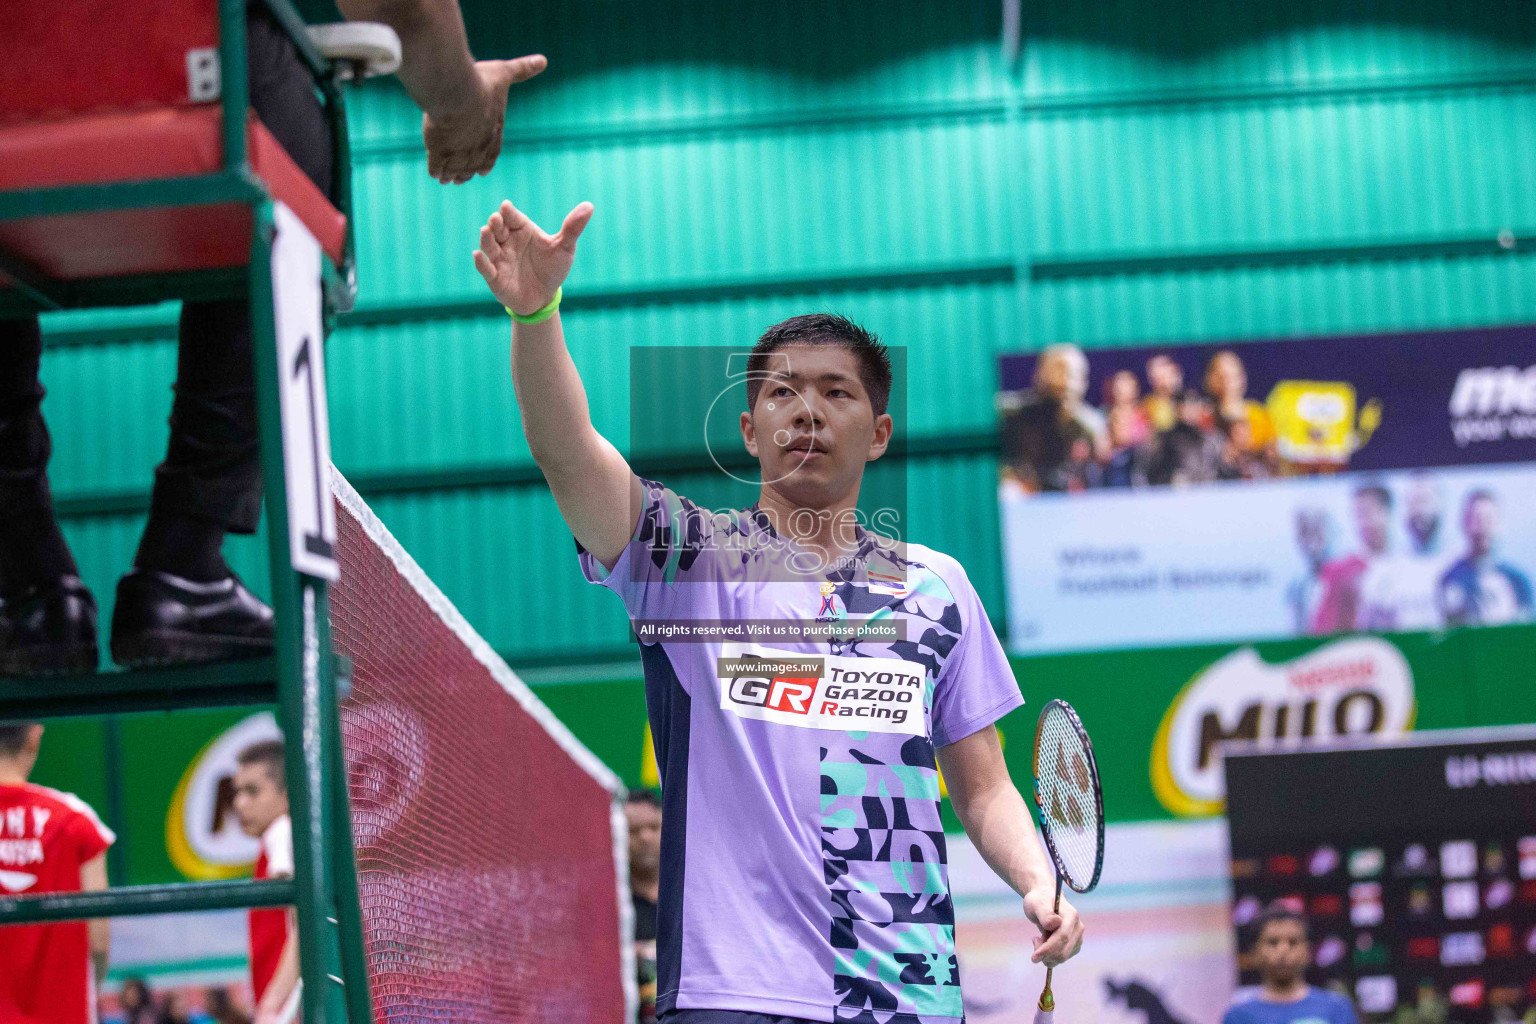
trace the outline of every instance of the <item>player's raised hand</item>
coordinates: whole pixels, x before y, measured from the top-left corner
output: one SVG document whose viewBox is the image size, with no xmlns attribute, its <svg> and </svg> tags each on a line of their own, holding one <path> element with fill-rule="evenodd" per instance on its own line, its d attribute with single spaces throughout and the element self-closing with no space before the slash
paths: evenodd
<svg viewBox="0 0 1536 1024">
<path fill-rule="evenodd" d="M 499 209 L 491 215 L 480 233 L 479 248 L 474 254 L 475 265 L 495 296 L 504 306 L 521 315 L 532 314 L 548 304 L 572 267 L 577 240 L 593 214 L 593 204 L 584 201 L 567 214 L 559 232 L 551 237 L 508 201 L 503 201 Z"/>
</svg>

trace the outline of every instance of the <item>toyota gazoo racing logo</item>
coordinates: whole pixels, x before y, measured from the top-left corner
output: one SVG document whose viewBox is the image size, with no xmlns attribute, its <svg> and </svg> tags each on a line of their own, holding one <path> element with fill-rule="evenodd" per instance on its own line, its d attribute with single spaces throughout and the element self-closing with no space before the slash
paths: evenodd
<svg viewBox="0 0 1536 1024">
<path fill-rule="evenodd" d="M 915 735 L 926 734 L 927 676 L 921 666 L 899 659 L 828 656 L 806 657 L 749 644 L 726 644 L 718 661 L 722 709 L 742 717 L 807 728 L 874 731 Z"/>
</svg>

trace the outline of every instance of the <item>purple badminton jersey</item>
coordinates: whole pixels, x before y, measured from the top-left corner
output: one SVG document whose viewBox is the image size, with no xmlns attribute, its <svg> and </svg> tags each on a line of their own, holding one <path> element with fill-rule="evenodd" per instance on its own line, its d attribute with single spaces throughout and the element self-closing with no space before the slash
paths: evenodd
<svg viewBox="0 0 1536 1024">
<path fill-rule="evenodd" d="M 664 814 L 658 933 L 658 1009 L 719 1009 L 868 1024 L 934 1024 L 963 1017 L 934 750 L 986 727 L 1024 702 L 1004 652 L 967 577 L 956 560 L 916 544 L 896 545 L 861 529 L 857 556 L 827 571 L 798 575 L 787 566 L 808 552 L 777 533 L 760 508 L 712 514 L 653 481 L 642 481 L 646 505 L 636 531 L 611 573 L 584 550 L 579 557 L 586 578 L 618 593 L 635 624 L 660 620 L 900 620 L 906 625 L 906 640 L 680 641 L 641 643 L 648 708 L 663 792 Z"/>
</svg>

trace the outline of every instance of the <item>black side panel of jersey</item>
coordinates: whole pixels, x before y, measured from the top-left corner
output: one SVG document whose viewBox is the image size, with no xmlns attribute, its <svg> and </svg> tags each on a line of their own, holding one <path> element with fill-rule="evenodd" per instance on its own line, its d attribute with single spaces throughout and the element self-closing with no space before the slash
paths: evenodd
<svg viewBox="0 0 1536 1024">
<path fill-rule="evenodd" d="M 674 1010 L 680 983 L 686 848 L 687 786 L 691 701 L 661 644 L 641 645 L 648 712 L 662 788 L 663 817 L 657 922 L 657 1016 Z"/>
</svg>

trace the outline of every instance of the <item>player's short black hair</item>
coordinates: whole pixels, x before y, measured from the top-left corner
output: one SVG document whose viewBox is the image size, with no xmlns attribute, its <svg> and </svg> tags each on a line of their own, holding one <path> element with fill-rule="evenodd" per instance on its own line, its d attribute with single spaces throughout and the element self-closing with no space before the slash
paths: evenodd
<svg viewBox="0 0 1536 1024">
<path fill-rule="evenodd" d="M 859 378 L 868 394 L 876 417 L 887 412 L 893 379 L 892 366 L 887 348 L 874 334 L 846 317 L 825 312 L 791 317 L 770 327 L 760 336 L 748 359 L 747 399 L 749 411 L 755 408 L 765 374 L 770 370 L 769 354 L 789 344 L 832 344 L 841 346 L 853 353 L 859 362 Z"/>
<path fill-rule="evenodd" d="M 7 757 L 14 757 L 21 753 L 31 729 L 35 723 L 28 721 L 9 721 L 0 723 L 0 756 Z"/>
<path fill-rule="evenodd" d="M 1385 485 L 1378 483 L 1366 483 L 1356 487 L 1354 493 L 1354 497 L 1369 497 L 1378 502 L 1382 508 L 1390 510 L 1394 504 L 1390 490 Z"/>
<path fill-rule="evenodd" d="M 1256 947 L 1262 936 L 1264 931 L 1270 924 L 1278 922 L 1295 922 L 1301 926 L 1304 940 L 1310 941 L 1309 929 L 1306 916 L 1284 904 L 1277 902 L 1269 905 L 1251 923 L 1251 942 Z"/>
<path fill-rule="evenodd" d="M 663 805 L 659 797 L 653 791 L 646 789 L 632 789 L 627 792 L 625 799 L 625 805 L 644 805 L 652 807 L 660 811 Z"/>
<path fill-rule="evenodd" d="M 286 791 L 285 760 L 285 751 L 284 742 L 280 739 L 269 739 L 254 743 L 241 750 L 237 756 L 237 763 L 242 767 L 259 765 L 265 768 L 269 776 L 280 789 Z"/>
</svg>

